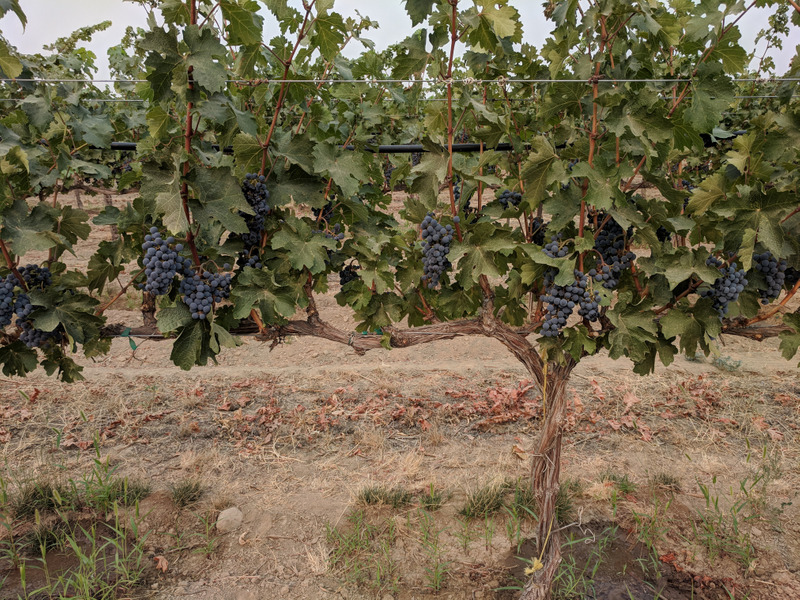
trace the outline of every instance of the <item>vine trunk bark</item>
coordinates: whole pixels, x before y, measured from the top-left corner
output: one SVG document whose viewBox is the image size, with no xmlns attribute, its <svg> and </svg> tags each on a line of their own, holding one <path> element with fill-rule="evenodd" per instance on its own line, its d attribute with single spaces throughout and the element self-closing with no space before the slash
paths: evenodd
<svg viewBox="0 0 800 600">
<path fill-rule="evenodd" d="M 551 588 L 561 560 L 561 549 L 559 527 L 556 516 L 556 504 L 559 491 L 563 426 L 566 410 L 566 388 L 574 362 L 566 365 L 557 365 L 550 363 L 545 373 L 544 402 L 546 411 L 541 434 L 533 459 L 532 466 L 531 486 L 539 509 L 537 535 L 539 555 L 532 558 L 531 568 L 535 570 L 523 590 L 520 600 L 549 600 L 551 596 Z"/>
</svg>

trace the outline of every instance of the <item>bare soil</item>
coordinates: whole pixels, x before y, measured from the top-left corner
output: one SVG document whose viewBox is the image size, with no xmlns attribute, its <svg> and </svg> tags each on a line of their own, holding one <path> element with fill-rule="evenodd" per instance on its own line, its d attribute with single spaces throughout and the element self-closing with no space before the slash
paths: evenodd
<svg viewBox="0 0 800 600">
<path fill-rule="evenodd" d="M 121 475 L 148 483 L 152 491 L 137 507 L 149 564 L 145 585 L 130 592 L 131 597 L 159 599 L 342 599 L 511 598 L 524 573 L 517 555 L 530 557 L 530 545 L 523 542 L 536 523 L 523 519 L 521 533 L 512 540 L 509 512 L 470 521 L 459 515 L 471 492 L 486 484 L 527 479 L 543 403 L 522 367 L 495 340 L 474 338 L 357 355 L 344 346 L 317 339 L 288 339 L 273 351 L 251 338 L 243 338 L 241 347 L 223 352 L 217 365 L 182 372 L 169 361 L 170 342 L 116 339 L 108 357 L 83 361 L 85 381 L 65 386 L 39 372 L 26 379 L 0 378 L 0 472 L 13 493 L 23 482 L 54 472 L 80 480 L 98 455 Z M 783 361 L 776 342 L 723 337 L 717 359 L 691 361 L 681 357 L 647 377 L 633 375 L 629 363 L 602 355 L 583 360 L 571 378 L 571 411 L 562 455 L 572 508 L 563 515 L 566 561 L 562 598 L 800 598 L 800 454 L 798 444 L 800 381 L 795 363 Z M 432 486 L 444 494 L 443 507 L 422 513 L 419 500 L 398 508 L 365 505 L 358 497 L 367 486 L 398 488 L 423 496 Z M 356 530 L 359 517 L 373 527 L 375 543 L 341 561 L 341 537 Z M 341 328 L 355 327 L 347 312 L 332 298 L 339 284 L 331 278 L 331 293 L 319 299 L 320 314 Z M 170 490 L 186 480 L 199 480 L 205 493 L 195 505 L 179 508 Z M 231 505 L 243 511 L 243 524 L 230 533 L 205 526 Z M 140 323 L 133 298 L 119 300 L 108 314 L 110 322 Z M 12 567 L 0 554 L 0 598 L 17 598 Z M 597 562 L 594 591 L 565 595 L 566 580 L 590 576 Z M 77 246 L 75 264 L 85 264 L 98 238 Z M 636 488 L 624 491 L 611 480 L 626 475 Z M 155 569 L 158 556 L 169 561 L 166 571 Z M 439 587 L 431 569 L 443 569 Z"/>
</svg>

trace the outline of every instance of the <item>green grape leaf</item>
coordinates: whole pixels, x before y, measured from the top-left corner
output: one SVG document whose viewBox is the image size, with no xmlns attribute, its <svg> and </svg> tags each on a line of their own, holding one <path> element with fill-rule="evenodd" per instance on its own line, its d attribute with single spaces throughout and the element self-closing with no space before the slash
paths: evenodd
<svg viewBox="0 0 800 600">
<path fill-rule="evenodd" d="M 203 351 L 204 339 L 205 336 L 204 325 L 201 321 L 197 320 L 183 327 L 174 342 L 170 358 L 173 362 L 183 370 L 189 370 L 201 361 L 204 355 Z"/>
<path fill-rule="evenodd" d="M 6 376 L 25 376 L 36 369 L 39 363 L 37 354 L 35 349 L 27 348 L 25 344 L 19 341 L 16 341 L 11 344 L 5 345 L 0 345 L 0 365 L 2 365 L 2 373 Z"/>
<path fill-rule="evenodd" d="M 176 232 L 186 231 L 189 225 L 184 212 L 181 194 L 181 182 L 179 166 L 179 158 L 175 156 L 175 163 L 169 168 L 163 168 L 150 164 L 143 166 L 143 176 L 141 190 L 141 194 L 144 199 L 154 201 L 157 209 L 163 216 L 163 223 L 170 232 Z"/>
<path fill-rule="evenodd" d="M 406 11 L 411 19 L 412 25 L 413 27 L 425 21 L 430 14 L 434 6 L 435 0 L 403 0 L 405 5 Z"/>
<path fill-rule="evenodd" d="M 298 297 L 300 292 L 294 290 L 290 287 L 281 286 L 276 283 L 275 274 L 266 270 L 257 270 L 247 266 L 239 276 L 237 285 L 232 292 L 232 299 L 235 305 L 234 316 L 238 319 L 246 318 L 254 307 L 260 308 L 264 321 L 269 324 L 277 324 L 294 315 L 296 311 Z"/>
<path fill-rule="evenodd" d="M 36 328 L 48 332 L 55 330 L 59 324 L 63 326 L 67 334 L 77 343 L 82 344 L 87 341 L 98 337 L 100 328 L 103 324 L 104 320 L 93 313 L 98 301 L 81 294 L 65 294 L 55 300 L 45 292 L 30 290 L 28 294 L 32 304 L 36 307 L 43 307 L 45 310 L 36 309 L 33 314 L 33 321 Z"/>
<path fill-rule="evenodd" d="M 794 330 L 790 332 L 785 331 L 780 333 L 780 349 L 784 358 L 789 361 L 795 356 L 800 346 L 800 314 L 796 313 L 791 313 L 784 315 L 783 322 Z"/>
<path fill-rule="evenodd" d="M 177 301 L 174 307 L 166 307 L 159 310 L 157 314 L 157 327 L 162 333 L 167 334 L 188 325 L 193 321 L 189 307 L 182 301 Z"/>
<path fill-rule="evenodd" d="M 311 229 L 308 224 L 298 218 L 287 218 L 285 223 L 272 239 L 272 249 L 285 249 L 288 253 L 288 258 L 293 269 L 298 270 L 308 269 L 312 274 L 317 274 L 322 272 L 326 269 L 327 249 L 335 249 L 337 243 L 321 234 L 312 234 Z"/>
<path fill-rule="evenodd" d="M 223 16 L 228 22 L 229 42 L 235 45 L 245 45 L 260 44 L 262 37 L 263 20 L 257 13 L 259 6 L 257 2 L 249 0 L 238 4 L 231 0 L 223 0 L 220 5 Z"/>
<path fill-rule="evenodd" d="M 226 230 L 235 233 L 243 233 L 248 230 L 245 220 L 238 213 L 253 214 L 253 210 L 246 201 L 239 182 L 232 174 L 228 168 L 208 169 L 197 167 L 190 172 L 187 178 L 199 202 L 199 206 L 192 204 L 192 212 L 196 220 L 203 222 L 210 220 L 218 221 Z"/>
<path fill-rule="evenodd" d="M 23 68 L 22 63 L 17 56 L 13 55 L 9 46 L 6 41 L 0 38 L 0 70 L 4 73 L 5 77 L 16 78 L 21 75 Z"/>
<path fill-rule="evenodd" d="M 191 25 L 185 28 L 184 41 L 187 45 L 190 53 L 187 59 L 188 66 L 193 68 L 192 76 L 197 83 L 211 93 L 220 92 L 225 88 L 226 72 L 223 60 L 226 56 L 227 50 L 215 37 L 210 28 L 205 28 L 201 30 L 195 25 Z"/>
</svg>

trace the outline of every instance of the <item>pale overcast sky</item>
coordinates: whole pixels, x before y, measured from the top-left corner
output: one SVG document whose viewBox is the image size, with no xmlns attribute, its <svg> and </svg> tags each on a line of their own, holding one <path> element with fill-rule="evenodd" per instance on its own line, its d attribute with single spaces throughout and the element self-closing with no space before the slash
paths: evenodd
<svg viewBox="0 0 800 600">
<path fill-rule="evenodd" d="M 67 36 L 77 28 L 109 20 L 114 24 L 109 29 L 96 35 L 89 47 L 97 54 L 100 68 L 96 78 L 108 78 L 106 48 L 118 43 L 128 25 L 145 27 L 145 12 L 139 5 L 121 0 L 21 0 L 28 19 L 28 25 L 24 33 L 15 15 L 11 14 L 0 20 L 0 32 L 23 53 L 33 53 L 41 51 L 43 45 L 51 43 L 57 38 Z M 368 32 L 366 36 L 374 41 L 380 50 L 405 38 L 411 31 L 411 23 L 400 0 L 336 0 L 335 10 L 346 16 L 355 16 L 356 9 L 380 23 L 381 29 Z M 540 47 L 547 35 L 551 23 L 542 17 L 541 0 L 511 0 L 510 4 L 520 11 L 526 41 Z M 760 29 L 766 26 L 769 12 L 766 8 L 752 11 L 739 23 L 743 33 L 742 45 L 748 51 L 752 50 L 755 36 Z M 797 29 L 792 29 L 792 39 L 787 41 L 783 52 L 774 54 L 779 74 L 785 72 L 800 38 Z M 275 21 L 268 16 L 264 39 L 268 39 L 278 33 Z M 299 0 L 290 0 L 290 4 L 300 6 Z"/>
</svg>

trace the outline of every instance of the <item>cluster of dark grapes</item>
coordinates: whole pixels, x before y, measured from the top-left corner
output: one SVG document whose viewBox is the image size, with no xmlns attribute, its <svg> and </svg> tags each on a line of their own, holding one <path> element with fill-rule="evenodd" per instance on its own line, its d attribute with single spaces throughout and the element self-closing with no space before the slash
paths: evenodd
<svg viewBox="0 0 800 600">
<path fill-rule="evenodd" d="M 237 264 L 242 268 L 248 267 L 256 269 L 263 269 L 263 264 L 258 255 L 251 256 L 243 254 L 237 259 Z"/>
<path fill-rule="evenodd" d="M 468 143 L 469 141 L 469 137 L 468 133 L 466 129 L 463 129 L 456 137 L 456 142 L 459 143 Z"/>
<path fill-rule="evenodd" d="M 29 289 L 36 288 L 43 289 L 49 286 L 52 282 L 52 275 L 48 267 L 42 267 L 33 264 L 29 264 L 24 267 L 20 268 L 19 272 Z"/>
<path fill-rule="evenodd" d="M 22 330 L 19 338 L 28 348 L 40 347 L 50 340 L 59 342 L 63 339 L 64 331 L 60 324 L 55 330 L 49 332 L 43 331 L 35 328 L 29 318 L 34 309 L 27 293 L 18 293 L 15 298 L 15 290 L 20 284 L 15 274 L 11 273 L 0 280 L 0 328 L 11 323 L 12 314 L 17 316 L 17 323 Z M 18 270 L 28 289 L 44 289 L 52 284 L 52 275 L 49 268 L 31 264 L 18 269 Z"/>
<path fill-rule="evenodd" d="M 386 189 L 391 189 L 391 178 L 394 171 L 395 167 L 390 161 L 386 160 L 384 164 L 384 185 Z"/>
<path fill-rule="evenodd" d="M 659 226 L 656 232 L 657 239 L 662 243 L 671 240 L 671 233 L 663 226 Z"/>
<path fill-rule="evenodd" d="M 753 263 L 757 271 L 762 272 L 765 276 L 767 286 L 766 290 L 759 290 L 762 304 L 768 304 L 770 300 L 778 297 L 783 287 L 788 266 L 785 260 L 778 261 L 769 251 L 759 254 L 753 255 Z"/>
<path fill-rule="evenodd" d="M 606 223 L 595 239 L 594 249 L 601 255 L 604 265 L 597 273 L 603 277 L 603 286 L 608 289 L 612 289 L 617 286 L 622 271 L 630 268 L 636 257 L 634 253 L 626 249 L 627 237 L 631 232 L 626 233 L 623 229 L 612 217 Z M 601 220 L 605 220 L 605 215 L 601 214 L 597 217 Z"/>
<path fill-rule="evenodd" d="M 455 202 L 458 203 L 460 199 L 461 193 L 461 179 L 458 175 L 454 175 L 452 180 L 453 184 L 453 189 Z"/>
<path fill-rule="evenodd" d="M 558 234 L 551 237 L 551 241 L 543 247 L 543 252 L 551 258 L 564 258 L 569 252 L 568 247 L 565 245 L 561 246 L 559 242 L 562 234 Z"/>
<path fill-rule="evenodd" d="M 788 267 L 785 272 L 784 284 L 788 289 L 792 289 L 797 283 L 800 279 L 800 270 L 798 270 L 793 267 Z"/>
<path fill-rule="evenodd" d="M 532 233 L 531 242 L 542 247 L 545 243 L 546 223 L 542 219 L 535 217 L 530 224 L 530 229 Z"/>
<path fill-rule="evenodd" d="M 557 337 L 577 305 L 579 315 L 591 321 L 596 321 L 599 316 L 599 306 L 595 296 L 590 287 L 589 281 L 585 274 L 576 269 L 574 272 L 575 280 L 571 285 L 561 286 L 554 284 L 551 272 L 545 278 L 545 293 L 539 298 L 545 305 L 545 317 L 541 334 L 546 337 Z"/>
<path fill-rule="evenodd" d="M 424 218 L 421 227 L 421 233 L 423 240 L 423 273 L 422 280 L 429 289 L 434 289 L 439 283 L 440 276 L 451 265 L 447 257 L 453 237 L 453 229 L 451 225 L 443 226 L 436 220 L 432 212 Z M 454 221 L 457 222 L 458 217 L 454 217 Z"/>
<path fill-rule="evenodd" d="M 63 339 L 64 332 L 60 325 L 54 330 L 49 332 L 41 330 L 35 328 L 29 320 L 22 320 L 19 322 L 22 330 L 19 339 L 29 348 L 41 347 L 45 346 L 48 341 L 52 340 L 58 343 Z"/>
<path fill-rule="evenodd" d="M 256 173 L 247 173 L 241 188 L 246 200 L 253 209 L 255 214 L 251 215 L 239 214 L 244 218 L 249 231 L 241 236 L 242 241 L 248 249 L 259 247 L 265 227 L 264 218 L 272 211 L 268 202 L 270 195 L 266 185 L 266 178 Z"/>
<path fill-rule="evenodd" d="M 573 168 L 579 161 L 579 159 L 574 159 L 570 160 L 567 167 L 567 172 L 571 172 Z M 561 185 L 561 187 L 562 191 L 566 191 L 570 186 L 571 180 L 566 183 Z"/>
<path fill-rule="evenodd" d="M 588 273 L 589 277 L 593 278 L 596 282 L 601 283 L 607 289 L 613 289 L 618 283 L 618 278 L 612 273 L 612 269 L 607 265 L 603 265 L 598 268 L 590 269 Z"/>
<path fill-rule="evenodd" d="M 748 283 L 743 269 L 738 269 L 736 263 L 731 263 L 729 267 L 723 267 L 721 261 L 712 256 L 707 259 L 706 263 L 710 266 L 716 267 L 720 270 L 721 276 L 717 278 L 711 288 L 700 295 L 703 297 L 708 297 L 713 299 L 713 306 L 718 311 L 720 318 L 724 317 L 728 311 L 728 306 L 730 302 L 736 302 L 740 294 Z"/>
<path fill-rule="evenodd" d="M 204 320 L 211 311 L 214 303 L 218 303 L 230 296 L 231 273 L 212 273 L 205 270 L 202 275 L 196 274 L 185 277 L 180 284 L 180 293 L 183 301 L 190 309 L 192 318 L 196 320 Z M 228 264 L 223 268 L 229 268 Z"/>
<path fill-rule="evenodd" d="M 519 192 L 514 192 L 506 188 L 501 194 L 498 199 L 499 202 L 504 210 L 506 210 L 510 207 L 518 207 L 521 202 L 522 198 L 522 194 Z"/>
<path fill-rule="evenodd" d="M 419 165 L 421 162 L 422 157 L 422 153 L 420 152 L 413 152 L 411 155 L 411 163 L 412 167 L 415 166 Z"/>
<path fill-rule="evenodd" d="M 122 162 L 117 164 L 112 167 L 111 171 L 112 177 L 117 177 L 123 173 L 132 171 L 132 168 L 131 164 L 133 159 L 129 157 L 123 160 Z"/>
<path fill-rule="evenodd" d="M 14 290 L 18 283 L 16 277 L 13 273 L 9 273 L 6 277 L 0 279 L 0 328 L 10 324 L 12 316 L 14 312 Z"/>
<path fill-rule="evenodd" d="M 140 284 L 139 288 L 157 296 L 167 294 L 176 274 L 183 274 L 191 269 L 191 260 L 182 258 L 179 254 L 183 249 L 182 244 L 175 244 L 175 238 L 170 236 L 164 240 L 157 227 L 153 226 L 145 237 L 145 241 L 142 247 L 145 253 L 143 260 L 146 278 L 146 283 Z"/>
<path fill-rule="evenodd" d="M 340 280 L 340 285 L 343 286 L 348 283 L 355 280 L 359 279 L 359 276 L 357 272 L 361 268 L 357 265 L 351 264 L 346 266 L 341 270 L 339 274 Z"/>
<path fill-rule="evenodd" d="M 332 239 L 336 241 L 341 241 L 344 239 L 345 235 L 339 223 L 335 223 L 332 228 L 323 230 L 313 230 L 313 233 L 317 234 L 321 233 L 327 238 Z"/>
<path fill-rule="evenodd" d="M 333 218 L 334 215 L 333 210 L 333 203 L 329 201 L 321 208 L 312 208 L 312 212 L 314 217 L 317 221 L 321 221 L 330 222 Z"/>
</svg>

